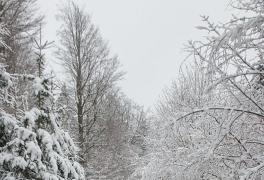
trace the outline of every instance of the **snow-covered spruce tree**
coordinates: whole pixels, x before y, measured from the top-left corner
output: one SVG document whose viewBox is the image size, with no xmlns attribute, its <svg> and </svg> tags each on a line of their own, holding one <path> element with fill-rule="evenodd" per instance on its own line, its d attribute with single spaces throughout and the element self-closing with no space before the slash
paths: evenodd
<svg viewBox="0 0 264 180">
<path fill-rule="evenodd" d="M 36 43 L 38 50 L 37 57 L 38 68 L 39 66 L 38 76 L 27 75 L 23 77 L 33 81 L 34 96 L 35 102 L 35 106 L 30 111 L 26 112 L 24 118 L 17 120 L 12 115 L 5 113 L 2 109 L 0 112 L 0 175 L 0 180 L 15 179 L 42 179 L 46 180 L 69 179 L 85 179 L 83 170 L 76 160 L 76 147 L 69 135 L 60 128 L 57 123 L 58 117 L 56 113 L 52 111 L 49 106 L 49 102 L 53 95 L 50 93 L 48 79 L 43 76 L 44 59 L 42 51 L 48 46 L 48 42 L 42 44 L 40 38 L 40 42 Z M 0 72 L 1 82 L 0 90 L 4 90 L 8 88 L 10 84 L 10 75 L 2 68 Z"/>
</svg>

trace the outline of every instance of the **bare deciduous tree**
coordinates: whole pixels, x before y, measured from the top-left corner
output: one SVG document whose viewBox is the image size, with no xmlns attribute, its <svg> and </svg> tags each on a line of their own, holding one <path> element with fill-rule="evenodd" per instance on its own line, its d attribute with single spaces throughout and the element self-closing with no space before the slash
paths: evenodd
<svg viewBox="0 0 264 180">
<path fill-rule="evenodd" d="M 62 8 L 57 18 L 63 23 L 59 33 L 61 45 L 58 51 L 58 56 L 62 61 L 65 67 L 69 73 L 72 80 L 72 84 L 75 94 L 75 100 L 76 102 L 75 107 L 78 125 L 78 140 L 83 153 L 88 152 L 86 151 L 91 145 L 88 140 L 92 137 L 96 137 L 100 135 L 100 131 L 96 131 L 96 134 L 91 133 L 96 124 L 99 119 L 98 114 L 99 107 L 103 97 L 115 82 L 121 78 L 122 73 L 118 71 L 119 63 L 116 56 L 111 56 L 107 43 L 102 38 L 97 27 L 93 25 L 88 14 L 87 14 L 74 3 L 70 3 Z M 81 155 L 85 158 L 84 154 Z"/>
<path fill-rule="evenodd" d="M 4 0 L 6 1 L 1 0 L 0 5 L 2 10 L 0 15 L 0 19 L 6 26 L 9 30 L 9 35 L 4 37 L 5 40 L 10 49 L 2 48 L 2 51 L 4 51 L 3 58 L 4 62 L 7 66 L 7 71 L 11 73 L 30 73 L 34 72 L 35 68 L 32 63 L 34 59 L 32 51 L 32 47 L 34 44 L 33 38 L 36 38 L 39 28 L 39 24 L 43 21 L 43 16 L 36 15 L 37 8 L 36 7 L 36 0 Z"/>
</svg>

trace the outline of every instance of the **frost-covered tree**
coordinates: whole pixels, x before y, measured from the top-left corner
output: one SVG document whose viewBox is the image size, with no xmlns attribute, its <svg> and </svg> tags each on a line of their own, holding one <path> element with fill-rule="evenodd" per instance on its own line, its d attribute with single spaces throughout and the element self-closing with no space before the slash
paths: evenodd
<svg viewBox="0 0 264 180">
<path fill-rule="evenodd" d="M 82 150 L 80 154 L 83 160 L 83 164 L 86 164 L 87 157 L 90 147 L 94 146 L 93 142 L 100 136 L 102 129 L 99 125 L 101 120 L 100 115 L 102 112 L 102 100 L 105 95 L 122 75 L 119 71 L 119 63 L 116 57 L 111 55 L 108 45 L 101 36 L 98 29 L 91 21 L 89 15 L 74 3 L 72 2 L 63 7 L 59 13 L 58 18 L 62 24 L 58 34 L 60 38 L 60 45 L 58 49 L 58 57 L 62 62 L 67 71 L 70 76 L 71 82 L 70 86 L 73 90 L 74 104 L 74 111 L 78 128 L 77 134 L 79 146 Z"/>
<path fill-rule="evenodd" d="M 37 13 L 36 0 L 1 0 L 0 3 L 1 12 L 0 17 L 0 21 L 5 24 L 9 31 L 9 36 L 3 36 L 3 38 L 10 49 L 1 47 L 2 55 L 1 53 L 1 58 L 0 62 L 4 63 L 8 66 L 6 68 L 8 72 L 13 73 L 33 73 L 36 69 L 36 64 L 32 62 L 34 62 L 33 51 L 34 39 L 38 33 L 38 28 L 40 23 L 44 18 Z"/>
<path fill-rule="evenodd" d="M 24 112 L 24 117 L 17 119 L 12 115 L 7 113 L 2 109 L 0 109 L 0 126 L 1 130 L 0 137 L 0 179 L 6 180 L 11 179 L 44 179 L 48 180 L 67 179 L 85 179 L 83 169 L 77 162 L 77 149 L 69 135 L 58 126 L 58 114 L 51 109 L 49 105 L 49 99 L 52 98 L 49 85 L 48 80 L 42 73 L 44 58 L 42 51 L 46 48 L 47 43 L 42 44 L 41 41 L 38 45 L 39 48 L 37 61 L 39 68 L 38 76 L 28 75 L 16 75 L 8 74 L 2 66 L 0 70 L 1 87 L 1 97 L 6 97 L 2 92 L 3 92 L 12 86 L 12 79 L 17 78 L 25 78 L 32 81 L 33 96 L 35 100 L 35 106 L 29 111 Z"/>
<path fill-rule="evenodd" d="M 202 17 L 206 25 L 197 27 L 198 29 L 207 31 L 206 39 L 202 41 L 191 41 L 188 46 L 192 68 L 190 72 L 185 70 L 180 78 L 172 87 L 165 91 L 164 96 L 158 107 L 158 115 L 152 124 L 152 132 L 159 132 L 150 137 L 153 142 L 152 147 L 162 146 L 153 150 L 147 157 L 152 160 L 142 166 L 138 173 L 142 179 L 250 179 L 262 179 L 264 172 L 263 154 L 264 150 L 263 141 L 263 119 L 264 115 L 263 108 L 263 56 L 263 1 L 253 0 L 238 0 L 232 1 L 232 5 L 239 13 L 240 18 L 234 15 L 228 22 L 216 24 L 210 22 L 207 16 Z"/>
<path fill-rule="evenodd" d="M 206 150 L 210 153 L 205 153 L 199 156 L 205 158 L 192 167 L 198 172 L 196 177 L 211 177 L 229 179 L 241 178 L 242 179 L 257 179 L 263 176 L 263 146 L 262 142 L 263 136 L 262 130 L 263 112 L 263 87 L 262 83 L 263 69 L 262 70 L 263 62 L 262 54 L 263 44 L 263 34 L 262 30 L 263 22 L 263 1 L 233 1 L 233 6 L 245 13 L 245 17 L 239 17 L 235 16 L 227 23 L 216 25 L 210 22 L 207 17 L 202 17 L 207 26 L 198 28 L 210 32 L 206 42 L 190 42 L 190 49 L 196 59 L 204 63 L 207 75 L 210 79 L 210 85 L 207 92 L 222 93 L 222 99 L 218 101 L 218 107 L 213 104 L 205 106 L 201 109 L 195 110 L 180 118 L 180 120 L 194 116 L 201 116 L 196 122 L 213 121 L 216 126 L 215 131 L 218 133 L 213 136 L 214 140 Z M 228 98 L 227 104 L 221 100 Z"/>
<path fill-rule="evenodd" d="M 0 7 L 1 11 L 0 16 L 0 22 L 4 23 L 6 28 L 9 30 L 9 34 L 2 37 L 5 42 L 9 48 L 2 46 L 0 47 L 1 55 L 0 63 L 5 64 L 6 71 L 13 74 L 33 74 L 36 72 L 37 68 L 35 61 L 33 46 L 34 44 L 34 40 L 39 30 L 39 25 L 43 18 L 37 13 L 36 0 L 0 0 Z M 27 96 L 32 93 L 30 88 L 27 83 L 25 83 L 23 79 L 13 79 L 14 82 L 12 87 L 8 89 L 9 93 L 16 100 L 11 102 L 13 104 L 4 104 L 3 108 L 4 108 L 6 112 L 13 114 L 17 117 L 23 115 L 23 111 L 29 110 L 33 105 L 31 101 L 29 100 L 30 96 Z"/>
</svg>

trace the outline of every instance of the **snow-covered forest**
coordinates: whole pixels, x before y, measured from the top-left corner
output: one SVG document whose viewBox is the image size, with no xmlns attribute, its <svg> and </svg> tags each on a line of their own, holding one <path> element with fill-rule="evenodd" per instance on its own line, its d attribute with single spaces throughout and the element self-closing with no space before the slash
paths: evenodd
<svg viewBox="0 0 264 180">
<path fill-rule="evenodd" d="M 38 0 L 0 0 L 0 180 L 30 179 L 43 180 L 85 180 L 200 180 L 264 180 L 264 55 L 264 0 L 234 0 L 229 3 L 233 13 L 229 20 L 221 23 L 212 22 L 209 16 L 201 16 L 201 23 L 193 26 L 204 35 L 198 40 L 194 39 L 187 42 L 185 48 L 186 58 L 181 61 L 178 78 L 162 91 L 159 100 L 148 110 L 128 97 L 118 84 L 126 76 L 118 57 L 112 53 L 110 45 L 101 34 L 99 28 L 92 19 L 89 13 L 73 1 L 66 1 L 58 7 L 56 17 L 60 27 L 57 32 L 58 41 L 45 41 L 45 17 L 39 10 Z M 52 52 L 52 58 L 56 59 L 64 73 L 62 79 L 47 66 L 50 57 L 46 52 Z"/>
</svg>

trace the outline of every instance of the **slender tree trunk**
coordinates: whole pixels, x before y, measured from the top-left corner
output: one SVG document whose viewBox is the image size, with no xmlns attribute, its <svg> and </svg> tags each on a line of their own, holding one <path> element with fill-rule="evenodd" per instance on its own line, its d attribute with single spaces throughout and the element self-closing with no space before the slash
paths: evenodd
<svg viewBox="0 0 264 180">
<path fill-rule="evenodd" d="M 80 147 L 83 148 L 84 138 L 83 134 L 84 130 L 83 129 L 83 110 L 81 106 L 80 105 L 79 103 L 78 105 L 78 119 L 79 133 L 79 139 Z"/>
<path fill-rule="evenodd" d="M 79 155 L 81 159 L 80 162 L 83 166 L 84 165 L 85 159 L 83 151 L 84 151 L 84 144 L 85 140 L 84 135 L 84 123 L 83 110 L 84 112 L 83 105 L 83 93 L 81 89 L 81 72 L 79 67 L 77 78 L 76 91 L 77 89 L 77 100 L 78 98 L 77 107 L 77 112 L 78 130 L 78 137 L 80 150 Z"/>
</svg>

